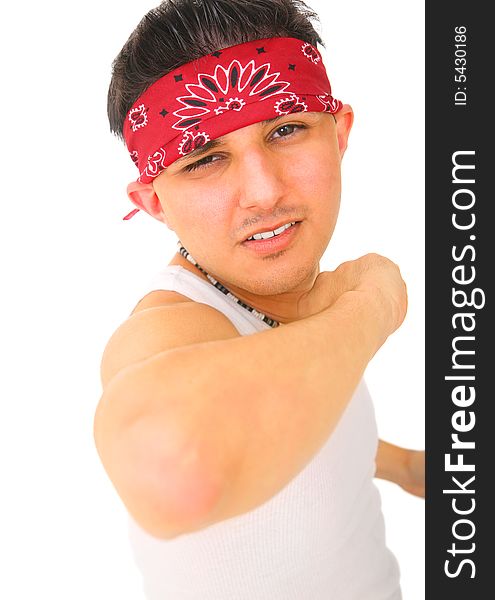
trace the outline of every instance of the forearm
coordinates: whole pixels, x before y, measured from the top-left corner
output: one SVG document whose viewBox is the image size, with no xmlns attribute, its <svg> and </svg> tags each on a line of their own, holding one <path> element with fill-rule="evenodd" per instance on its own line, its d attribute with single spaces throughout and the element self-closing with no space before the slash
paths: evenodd
<svg viewBox="0 0 495 600">
<path fill-rule="evenodd" d="M 375 461 L 376 467 L 375 477 L 393 482 L 401 486 L 405 481 L 407 469 L 408 451 L 406 449 L 381 440 L 379 440 Z"/>
<path fill-rule="evenodd" d="M 415 450 L 399 447 L 384 441 L 379 440 L 375 463 L 376 463 L 376 471 L 375 476 L 395 483 L 408 492 L 414 495 L 425 498 L 425 452 L 420 450 Z"/>
<path fill-rule="evenodd" d="M 363 292 L 349 292 L 340 297 L 330 308 L 314 316 L 254 335 L 188 346 L 161 353 L 127 369 L 110 385 L 100 407 L 101 423 L 108 422 L 113 427 L 135 427 L 138 422 L 149 451 L 160 455 L 159 462 L 170 466 L 175 459 L 174 477 L 181 468 L 184 481 L 201 471 L 203 480 L 212 482 L 210 487 L 219 489 L 219 500 L 208 518 L 218 520 L 248 511 L 270 498 L 289 482 L 305 465 L 330 435 L 353 393 L 370 359 L 386 337 L 382 318 L 376 305 Z M 163 471 L 163 479 L 170 479 L 170 473 Z"/>
<path fill-rule="evenodd" d="M 293 323 L 280 329 L 276 347 L 267 342 L 260 345 L 258 359 L 254 354 L 252 362 L 238 379 L 251 386 L 251 393 L 237 395 L 229 413 L 228 407 L 221 408 L 226 417 L 223 433 L 211 439 L 213 452 L 221 457 L 225 432 L 235 432 L 236 439 L 231 441 L 233 450 L 225 466 L 225 485 L 222 498 L 211 517 L 211 521 L 229 518 L 249 511 L 271 498 L 299 473 L 326 441 L 336 425 L 355 390 L 369 361 L 381 343 L 376 343 L 381 334 L 377 325 L 377 315 L 358 293 L 342 297 L 332 308 L 302 322 Z M 256 379 L 255 388 L 249 383 Z M 205 383 L 209 376 L 205 373 Z"/>
</svg>

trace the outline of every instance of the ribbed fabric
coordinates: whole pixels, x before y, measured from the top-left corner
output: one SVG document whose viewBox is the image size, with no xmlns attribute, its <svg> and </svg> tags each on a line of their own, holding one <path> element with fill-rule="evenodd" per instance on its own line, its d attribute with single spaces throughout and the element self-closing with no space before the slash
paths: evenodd
<svg viewBox="0 0 495 600">
<path fill-rule="evenodd" d="M 373 481 L 378 437 L 373 406 L 366 384 L 362 380 L 335 429 L 323 446 L 306 467 L 276 495 L 252 511 L 171 540 L 159 540 L 148 534 L 129 516 L 129 537 L 135 561 L 141 571 L 147 600 L 401 600 L 399 565 L 386 545 L 384 523 L 379 492 Z M 154 290 L 172 290 L 218 309 L 230 319 L 241 335 L 250 335 L 270 328 L 207 282 L 180 266 L 165 267 L 150 282 L 141 297 Z"/>
</svg>

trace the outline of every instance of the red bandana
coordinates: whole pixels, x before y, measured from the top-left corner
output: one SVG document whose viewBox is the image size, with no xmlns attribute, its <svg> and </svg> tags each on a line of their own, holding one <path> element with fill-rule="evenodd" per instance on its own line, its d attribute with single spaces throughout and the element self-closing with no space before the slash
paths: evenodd
<svg viewBox="0 0 495 600">
<path fill-rule="evenodd" d="M 124 125 L 124 138 L 132 159 L 140 171 L 139 182 L 150 183 L 174 161 L 212 140 L 233 131 L 277 116 L 306 111 L 337 113 L 342 107 L 342 103 L 332 97 L 330 84 L 320 54 L 313 45 L 294 38 L 275 37 L 258 40 L 222 49 L 186 64 L 167 74 L 150 86 L 135 102 L 127 115 Z M 129 219 L 140 209 L 136 209 L 123 218 Z"/>
</svg>

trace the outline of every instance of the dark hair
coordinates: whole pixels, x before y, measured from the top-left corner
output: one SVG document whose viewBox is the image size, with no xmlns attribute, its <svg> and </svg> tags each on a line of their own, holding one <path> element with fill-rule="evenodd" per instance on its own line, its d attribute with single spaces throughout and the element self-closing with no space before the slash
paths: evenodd
<svg viewBox="0 0 495 600">
<path fill-rule="evenodd" d="M 112 76 L 109 88 L 107 108 L 111 131 L 123 139 L 123 124 L 127 113 L 135 101 L 147 88 L 164 75 L 180 66 L 217 50 L 242 43 L 270 37 L 293 37 L 309 43 L 316 47 L 317 43 L 325 47 L 323 42 L 311 23 L 311 19 L 318 20 L 318 15 L 301 0 L 166 0 L 147 13 L 133 32 L 112 64 Z"/>
</svg>

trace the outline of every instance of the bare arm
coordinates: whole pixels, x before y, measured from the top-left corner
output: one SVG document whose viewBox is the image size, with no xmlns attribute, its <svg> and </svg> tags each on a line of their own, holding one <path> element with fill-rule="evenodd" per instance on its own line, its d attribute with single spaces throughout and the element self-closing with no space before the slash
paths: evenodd
<svg viewBox="0 0 495 600">
<path fill-rule="evenodd" d="M 159 537 L 196 529 L 251 509 L 270 498 L 294 477 L 322 445 L 335 426 L 360 379 L 368 362 L 381 343 L 383 325 L 367 295 L 355 291 L 343 296 L 329 309 L 310 318 L 251 336 L 192 345 L 161 353 L 125 369 L 110 382 L 98 408 L 97 442 L 106 429 L 115 431 L 127 450 L 140 448 L 142 464 L 137 464 L 133 482 L 126 471 L 116 475 L 116 488 L 133 486 L 147 492 L 126 506 L 149 532 Z M 106 451 L 119 453 L 122 470 L 126 465 L 124 447 L 114 446 Z M 192 505 L 185 510 L 186 496 Z M 134 497 L 126 488 L 127 498 Z"/>
<path fill-rule="evenodd" d="M 380 292 L 359 290 L 344 292 L 325 310 L 278 328 L 249 336 L 195 344 L 164 351 L 123 369 L 110 380 L 100 401 L 95 418 L 95 441 L 103 463 L 128 510 L 143 527 L 157 537 L 172 537 L 251 510 L 270 498 L 289 482 L 306 465 L 332 432 L 362 376 L 368 362 L 390 333 L 402 323 L 404 308 L 393 317 Z"/>
<path fill-rule="evenodd" d="M 379 439 L 379 443 L 376 456 L 376 477 L 395 483 L 411 494 L 424 498 L 425 496 L 425 452 L 403 448 L 389 443 Z"/>
</svg>

